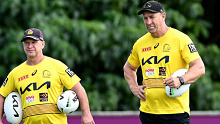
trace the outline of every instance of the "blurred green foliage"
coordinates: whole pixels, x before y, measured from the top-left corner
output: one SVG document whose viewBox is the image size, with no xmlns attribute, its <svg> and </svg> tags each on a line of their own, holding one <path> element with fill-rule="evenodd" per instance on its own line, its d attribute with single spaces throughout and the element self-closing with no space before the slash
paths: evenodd
<svg viewBox="0 0 220 124">
<path fill-rule="evenodd" d="M 82 79 L 81 83 L 85 88 L 89 98 L 90 106 L 92 111 L 138 110 L 139 104 L 139 99 L 132 94 L 123 76 L 123 66 L 129 55 L 133 45 L 136 40 L 147 32 L 141 17 L 137 15 L 138 10 L 147 1 L 143 0 L 55 0 L 0 0 L 0 71 L 1 73 L 0 78 L 2 83 L 9 72 L 15 67 L 27 59 L 23 51 L 23 47 L 20 41 L 25 30 L 29 28 L 38 28 L 43 32 L 46 43 L 44 54 L 60 60 L 70 67 Z M 195 83 L 191 85 L 191 110 L 220 110 L 220 54 L 220 50 L 217 45 L 213 44 L 207 46 L 201 43 L 198 39 L 209 39 L 209 33 L 208 29 L 212 26 L 209 22 L 203 19 L 204 14 L 204 10 L 201 4 L 202 0 L 189 1 L 185 0 L 178 0 L 161 1 L 167 14 L 166 22 L 168 26 L 179 29 L 190 36 L 195 43 L 200 54 L 206 66 L 206 74 Z M 140 84 L 142 79 L 140 70 L 138 73 L 138 80 Z"/>
</svg>

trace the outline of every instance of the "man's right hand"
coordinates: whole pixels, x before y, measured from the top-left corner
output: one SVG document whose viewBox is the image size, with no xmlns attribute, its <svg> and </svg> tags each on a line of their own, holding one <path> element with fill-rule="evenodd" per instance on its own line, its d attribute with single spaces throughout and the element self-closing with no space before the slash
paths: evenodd
<svg viewBox="0 0 220 124">
<path fill-rule="evenodd" d="M 145 97 L 146 93 L 144 89 L 147 87 L 144 85 L 141 86 L 131 87 L 131 90 L 134 95 L 140 99 L 144 101 L 146 101 L 146 95 Z"/>
</svg>

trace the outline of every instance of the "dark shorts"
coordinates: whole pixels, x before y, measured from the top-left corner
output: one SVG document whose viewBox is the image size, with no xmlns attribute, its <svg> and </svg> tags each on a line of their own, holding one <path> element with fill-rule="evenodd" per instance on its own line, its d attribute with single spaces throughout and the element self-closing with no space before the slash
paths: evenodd
<svg viewBox="0 0 220 124">
<path fill-rule="evenodd" d="M 139 116 L 142 123 L 143 124 L 190 124 L 190 117 L 188 113 L 187 112 L 178 114 L 161 114 L 163 115 L 151 114 L 142 112 L 141 111 Z"/>
</svg>

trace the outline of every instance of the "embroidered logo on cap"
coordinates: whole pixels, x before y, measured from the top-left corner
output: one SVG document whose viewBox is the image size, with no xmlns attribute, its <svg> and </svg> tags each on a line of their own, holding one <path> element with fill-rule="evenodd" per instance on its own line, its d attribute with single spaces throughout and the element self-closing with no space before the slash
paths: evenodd
<svg viewBox="0 0 220 124">
<path fill-rule="evenodd" d="M 147 2 L 145 7 L 143 8 L 150 8 L 152 5 L 148 2 Z"/>
<path fill-rule="evenodd" d="M 31 30 L 29 30 L 27 34 L 33 34 L 33 31 Z"/>
</svg>

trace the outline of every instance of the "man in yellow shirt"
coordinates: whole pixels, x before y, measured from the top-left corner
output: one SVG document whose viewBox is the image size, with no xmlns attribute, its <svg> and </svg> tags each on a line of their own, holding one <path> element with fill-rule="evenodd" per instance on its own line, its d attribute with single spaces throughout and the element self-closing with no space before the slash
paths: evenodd
<svg viewBox="0 0 220 124">
<path fill-rule="evenodd" d="M 176 98 L 172 98 L 168 97 L 165 90 L 165 86 L 167 85 L 172 88 L 177 88 L 184 84 L 189 84 L 194 82 L 201 76 L 205 74 L 205 68 L 203 62 L 198 53 L 193 43 L 189 37 L 185 34 L 173 28 L 167 26 L 165 22 L 166 15 L 165 11 L 163 7 L 159 2 L 155 1 L 150 1 L 145 3 L 141 10 L 138 13 L 138 15 L 142 14 L 144 22 L 148 32 L 136 41 L 134 45 L 131 53 L 127 61 L 124 66 L 124 75 L 127 82 L 133 94 L 139 98 L 141 103 L 140 108 L 140 119 L 143 124 L 189 124 L 190 122 L 189 113 L 190 115 L 189 100 L 189 90 L 181 96 Z M 143 79 L 143 85 L 141 86 L 138 85 L 136 72 L 140 65 L 141 66 Z M 184 75 L 180 77 L 170 77 L 174 72 L 180 69 L 187 69 L 189 68 L 188 72 Z"/>
<path fill-rule="evenodd" d="M 80 106 L 82 111 L 82 120 L 81 118 L 83 124 L 94 124 L 94 121 L 90 111 L 87 95 L 83 87 L 81 86 L 80 81 L 81 79 L 70 69 L 64 64 L 60 61 L 44 55 L 42 51 L 45 45 L 42 32 L 38 29 L 32 28 L 28 29 L 24 32 L 24 36 L 21 41 L 23 44 L 24 50 L 27 56 L 27 60 L 15 68 L 10 72 L 0 88 L 0 111 L 1 119 L 2 121 L 3 110 L 3 106 L 5 98 L 9 94 L 14 91 L 17 91 L 20 95 L 22 100 L 23 120 L 24 124 L 67 124 L 67 116 L 59 111 L 57 107 L 57 99 L 63 92 L 64 85 L 68 89 L 70 89 L 76 92 L 80 102 Z"/>
</svg>

